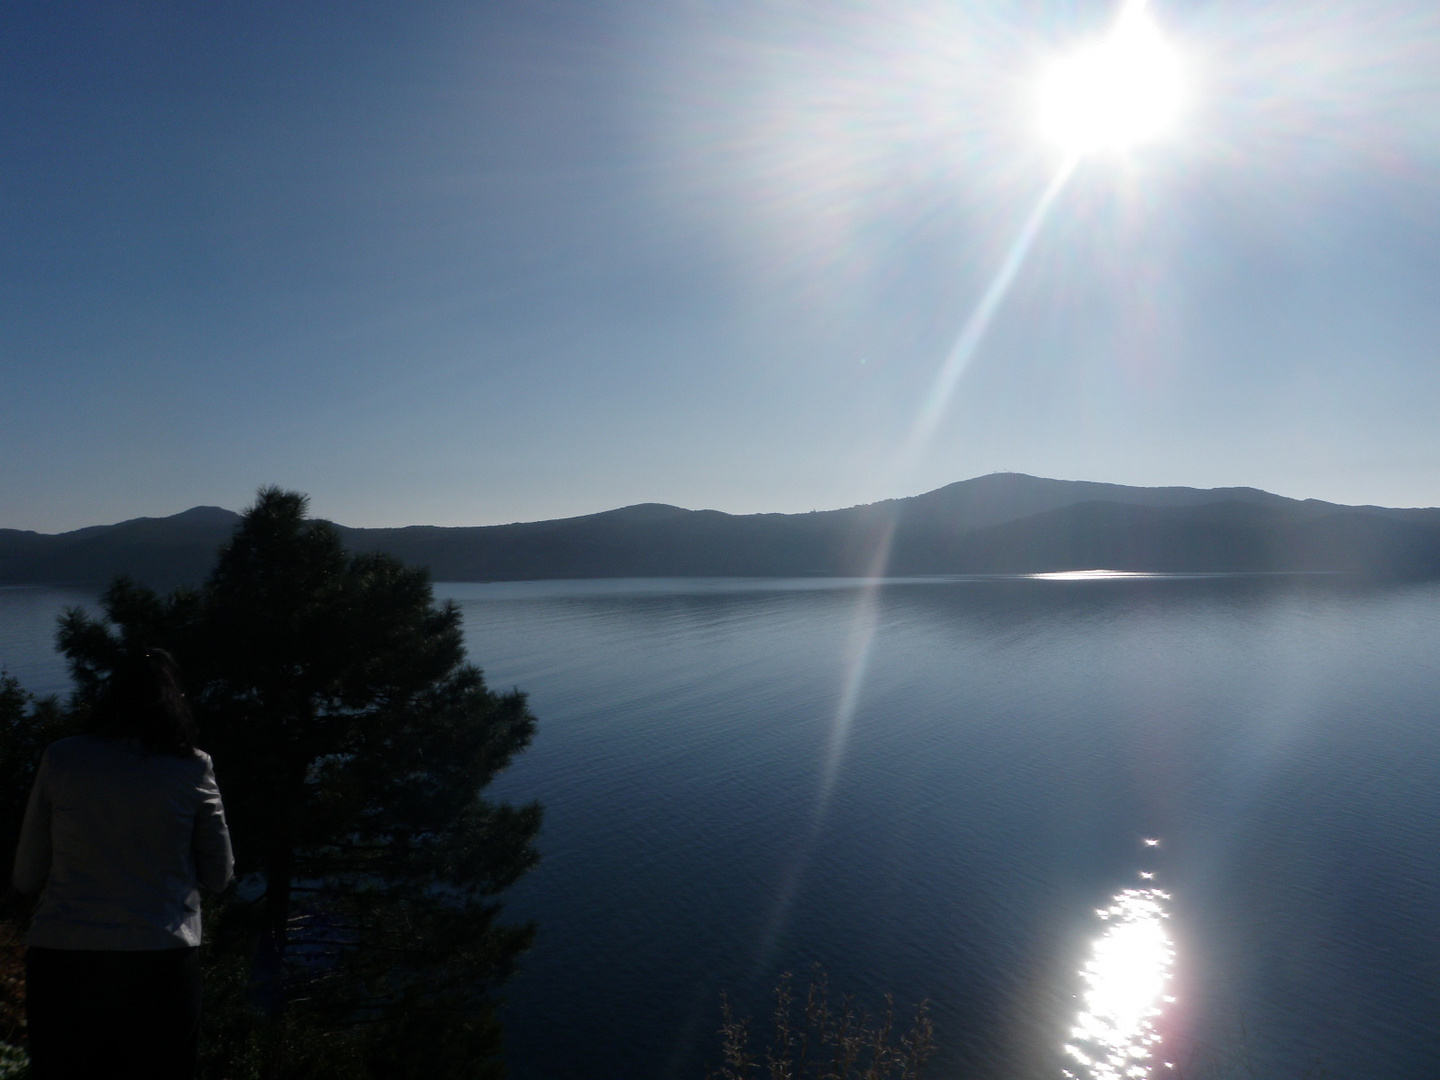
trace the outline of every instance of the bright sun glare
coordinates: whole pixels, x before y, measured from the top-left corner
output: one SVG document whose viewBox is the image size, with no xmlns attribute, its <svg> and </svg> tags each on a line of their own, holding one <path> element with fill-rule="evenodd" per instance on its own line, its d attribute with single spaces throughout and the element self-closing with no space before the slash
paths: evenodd
<svg viewBox="0 0 1440 1080">
<path fill-rule="evenodd" d="M 1183 81 L 1180 62 L 1174 50 L 1167 44 L 1141 0 L 1127 0 L 1113 28 L 1106 37 L 1090 43 L 1054 63 L 1045 74 L 1040 85 L 1040 123 L 1045 136 L 1075 155 L 1107 149 L 1124 150 L 1164 134 L 1173 126 L 1181 104 Z"/>
</svg>

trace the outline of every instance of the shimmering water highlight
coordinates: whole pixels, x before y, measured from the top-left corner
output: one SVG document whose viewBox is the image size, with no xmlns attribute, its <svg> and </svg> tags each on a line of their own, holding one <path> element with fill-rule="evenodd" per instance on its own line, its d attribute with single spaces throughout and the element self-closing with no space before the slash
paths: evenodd
<svg viewBox="0 0 1440 1080">
<path fill-rule="evenodd" d="M 1174 948 L 1166 928 L 1168 894 L 1154 887 L 1125 889 L 1114 897 L 1112 904 L 1096 913 L 1108 926 L 1093 944 L 1091 955 L 1080 974 L 1085 986 L 1082 1008 L 1065 1049 L 1078 1071 L 1064 1070 L 1063 1075 L 1072 1080 L 1145 1080 L 1151 1076 L 1152 1051 L 1161 1039 L 1155 1027 L 1164 1003 L 1171 1000 L 1166 993 L 1174 958 Z M 1151 880 L 1154 873 L 1141 872 L 1142 879 Z"/>
</svg>

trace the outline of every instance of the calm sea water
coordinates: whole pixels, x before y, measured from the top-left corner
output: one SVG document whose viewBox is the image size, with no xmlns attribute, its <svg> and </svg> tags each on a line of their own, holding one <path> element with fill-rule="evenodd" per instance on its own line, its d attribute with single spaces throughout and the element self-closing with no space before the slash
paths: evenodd
<svg viewBox="0 0 1440 1080">
<path fill-rule="evenodd" d="M 1105 927 L 1096 915 L 1127 887 L 1163 888 L 1174 957 L 1155 1075 L 1201 1074 L 1211 1067 L 1275 1080 L 1305 1076 L 1434 1080 L 1440 1061 L 1440 586 L 1362 589 L 1328 578 L 893 581 L 881 587 L 834 581 L 611 581 L 438 586 L 464 608 L 468 645 L 493 686 L 525 688 L 541 723 L 535 744 L 496 785 L 500 796 L 545 802 L 544 863 L 509 894 L 507 910 L 539 924 L 537 944 L 506 991 L 510 1059 L 516 1080 L 594 1080 L 697 1077 L 717 1059 L 721 993 L 742 1012 L 761 1014 L 778 973 L 824 965 L 832 982 L 872 1008 L 891 990 L 900 1004 L 929 999 L 939 1032 L 934 1077 L 1060 1080 L 1085 986 L 1079 972 Z M 38 692 L 64 688 L 64 667 L 48 648 L 57 610 L 94 597 L 45 589 L 0 589 L 0 663 Z"/>
</svg>

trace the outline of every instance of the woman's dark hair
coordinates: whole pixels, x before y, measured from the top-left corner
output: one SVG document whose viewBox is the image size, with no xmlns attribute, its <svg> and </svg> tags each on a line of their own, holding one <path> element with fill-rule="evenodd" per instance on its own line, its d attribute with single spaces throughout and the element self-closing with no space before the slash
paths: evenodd
<svg viewBox="0 0 1440 1080">
<path fill-rule="evenodd" d="M 148 751 L 187 757 L 195 750 L 195 728 L 189 706 L 181 687 L 178 666 L 171 653 L 159 648 L 148 648 L 127 653 L 114 669 L 98 695 L 91 713 L 92 730 L 97 734 L 138 739 Z"/>
</svg>

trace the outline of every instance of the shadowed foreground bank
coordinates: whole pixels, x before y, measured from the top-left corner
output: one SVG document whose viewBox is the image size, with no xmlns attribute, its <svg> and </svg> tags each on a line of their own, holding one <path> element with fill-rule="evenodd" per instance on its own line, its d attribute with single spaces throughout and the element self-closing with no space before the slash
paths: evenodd
<svg viewBox="0 0 1440 1080">
<path fill-rule="evenodd" d="M 206 996 L 201 1076 L 213 1078 L 487 1078 L 503 1076 L 495 993 L 534 934 L 531 925 L 501 923 L 499 895 L 534 863 L 539 805 L 513 807 L 484 797 L 486 786 L 530 740 L 535 722 L 520 691 L 494 694 L 466 658 L 458 611 L 435 603 L 427 575 L 385 555 L 348 555 L 331 525 L 306 520 L 303 496 L 269 488 L 241 520 L 202 588 L 162 595 L 123 579 L 105 591 L 100 619 L 73 608 L 62 620 L 57 643 L 70 662 L 76 688 L 69 706 L 31 702 L 13 682 L 4 687 L 0 764 L 5 780 L 3 835 L 8 866 L 17 818 L 39 750 L 55 736 L 85 729 L 91 704 L 121 659 L 145 647 L 166 647 L 180 660 L 203 746 L 214 758 L 233 834 L 239 882 L 205 909 Z"/>
</svg>

